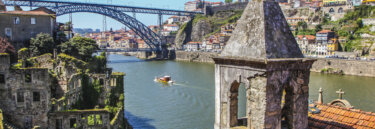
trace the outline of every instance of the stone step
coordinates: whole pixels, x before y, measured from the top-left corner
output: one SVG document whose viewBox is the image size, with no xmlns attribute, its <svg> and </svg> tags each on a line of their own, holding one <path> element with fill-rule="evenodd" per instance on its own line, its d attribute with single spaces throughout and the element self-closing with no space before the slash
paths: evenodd
<svg viewBox="0 0 375 129">
<path fill-rule="evenodd" d="M 6 121 L 3 121 L 4 127 L 6 129 L 21 129 L 17 127 Z"/>
</svg>

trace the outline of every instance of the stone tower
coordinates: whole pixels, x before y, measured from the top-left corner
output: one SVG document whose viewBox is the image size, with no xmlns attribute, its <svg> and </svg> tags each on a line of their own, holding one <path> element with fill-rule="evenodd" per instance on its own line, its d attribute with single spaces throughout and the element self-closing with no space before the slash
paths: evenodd
<svg viewBox="0 0 375 129">
<path fill-rule="evenodd" d="M 215 129 L 227 129 L 231 127 L 237 126 L 241 123 L 245 123 L 248 129 L 260 129 L 264 128 L 271 129 L 285 127 L 295 129 L 305 129 L 308 125 L 308 96 L 310 69 L 312 64 L 315 60 L 303 58 L 303 54 L 301 52 L 277 2 L 254 0 L 249 3 L 237 25 L 233 35 L 219 57 L 214 58 L 215 64 Z M 246 89 L 246 116 L 247 120 L 245 122 L 240 122 L 237 115 L 238 107 L 238 90 L 241 83 L 245 85 Z M 282 98 L 284 92 L 285 94 L 285 103 L 282 105 Z"/>
</svg>

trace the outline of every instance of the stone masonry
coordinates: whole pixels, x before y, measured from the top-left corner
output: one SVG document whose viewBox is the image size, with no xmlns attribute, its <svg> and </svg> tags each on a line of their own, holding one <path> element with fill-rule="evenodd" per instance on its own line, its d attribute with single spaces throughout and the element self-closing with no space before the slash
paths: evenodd
<svg viewBox="0 0 375 129">
<path fill-rule="evenodd" d="M 1 62 L 0 67 L 0 79 L 2 80 L 0 83 L 0 107 L 3 111 L 4 117 L 7 118 L 7 121 L 12 121 L 12 125 L 13 124 L 19 127 L 26 128 L 32 128 L 34 124 L 43 127 L 47 127 L 48 118 L 47 115 L 50 110 L 51 105 L 50 98 L 51 91 L 50 87 L 51 83 L 48 71 L 48 69 L 44 68 L 36 68 L 14 69 L 10 69 L 9 55 L 2 55 L 0 58 Z"/>
<path fill-rule="evenodd" d="M 246 107 L 247 129 L 279 129 L 283 127 L 294 129 L 304 129 L 308 128 L 308 88 L 311 64 L 316 60 L 304 59 L 302 54 L 290 30 L 282 12 L 277 2 L 257 0 L 249 2 L 235 30 L 233 35 L 229 40 L 227 45 L 223 51 L 219 56 L 214 58 L 215 64 L 215 129 L 226 129 L 240 125 L 239 124 L 237 113 L 238 107 L 238 89 L 241 83 L 245 85 L 246 89 Z M 285 91 L 285 103 L 282 107 L 282 101 L 283 91 Z"/>
<path fill-rule="evenodd" d="M 77 68 L 74 63 L 68 64 L 60 59 L 62 58 L 54 58 L 59 63 L 50 63 L 53 62 L 51 55 L 43 55 L 35 58 L 37 61 L 38 66 L 54 66 L 49 68 L 42 67 L 20 68 L 11 68 L 10 59 L 9 55 L 7 54 L 0 53 L 0 108 L 3 112 L 4 120 L 16 127 L 21 128 L 29 129 L 37 126 L 42 129 L 52 128 L 61 129 L 76 127 L 90 128 L 95 129 L 105 129 L 122 127 L 127 123 L 123 123 L 125 118 L 120 115 L 111 120 L 118 124 L 111 125 L 110 113 L 106 110 L 104 110 L 106 100 L 111 93 L 112 89 L 120 84 L 118 78 L 123 78 L 124 74 L 115 73 L 115 76 L 111 69 L 107 69 L 105 73 L 92 73 L 88 75 L 90 82 L 94 80 L 98 80 L 99 84 L 102 88 L 103 92 L 100 93 L 97 107 L 102 109 L 76 110 L 71 110 L 73 105 L 80 99 L 83 90 L 81 84 L 82 76 L 78 74 Z M 119 109 L 117 114 L 124 112 L 123 109 Z M 54 75 L 50 73 L 51 71 Z"/>
</svg>

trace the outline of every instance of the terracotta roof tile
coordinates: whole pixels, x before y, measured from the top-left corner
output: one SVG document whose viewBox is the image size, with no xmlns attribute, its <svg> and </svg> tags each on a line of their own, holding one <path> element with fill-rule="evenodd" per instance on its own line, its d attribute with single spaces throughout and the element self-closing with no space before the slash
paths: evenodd
<svg viewBox="0 0 375 129">
<path fill-rule="evenodd" d="M 336 106 L 328 105 L 317 105 L 317 108 L 320 109 L 321 113 L 317 114 L 313 114 L 309 113 L 309 127 L 312 129 L 316 128 L 323 129 L 336 129 L 349 128 L 349 129 L 353 128 L 360 129 L 360 128 L 367 129 L 375 128 L 375 114 L 374 116 L 372 112 L 364 112 L 360 110 L 356 109 L 344 108 Z"/>
</svg>

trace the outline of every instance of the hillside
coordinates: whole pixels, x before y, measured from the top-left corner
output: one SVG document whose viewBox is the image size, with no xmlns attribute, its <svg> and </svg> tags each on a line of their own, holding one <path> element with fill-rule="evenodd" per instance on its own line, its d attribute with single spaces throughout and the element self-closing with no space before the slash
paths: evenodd
<svg viewBox="0 0 375 129">
<path fill-rule="evenodd" d="M 188 43 L 186 42 L 194 41 L 201 42 L 204 38 L 219 32 L 220 32 L 221 25 L 222 26 L 229 23 L 234 23 L 241 17 L 242 13 L 242 11 L 235 11 L 229 10 L 231 11 L 222 11 L 217 13 L 212 16 L 208 16 L 198 15 L 194 17 L 191 21 L 182 25 L 176 36 L 175 42 L 177 47 L 177 48 L 181 48 L 183 44 Z"/>
</svg>

